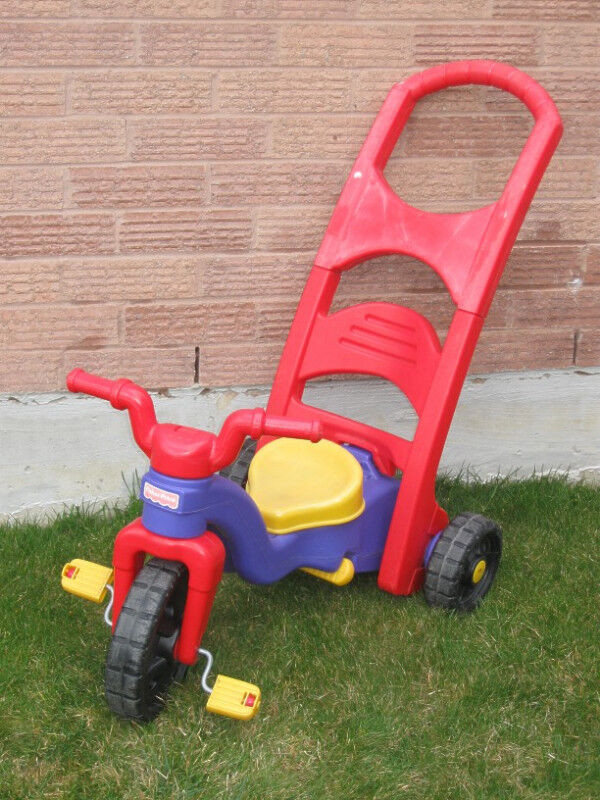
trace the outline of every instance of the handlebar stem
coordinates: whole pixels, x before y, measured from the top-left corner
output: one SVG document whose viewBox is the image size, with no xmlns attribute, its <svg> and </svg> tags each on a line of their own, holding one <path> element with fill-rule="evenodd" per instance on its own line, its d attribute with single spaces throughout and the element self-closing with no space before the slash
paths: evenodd
<svg viewBox="0 0 600 800">
<path fill-rule="evenodd" d="M 153 433 L 158 425 L 152 400 L 149 394 L 143 389 L 127 379 L 121 379 L 115 382 L 115 386 L 110 399 L 111 405 L 118 410 L 127 410 L 128 412 L 135 441 L 143 452 L 150 458 L 151 453 Z"/>
</svg>

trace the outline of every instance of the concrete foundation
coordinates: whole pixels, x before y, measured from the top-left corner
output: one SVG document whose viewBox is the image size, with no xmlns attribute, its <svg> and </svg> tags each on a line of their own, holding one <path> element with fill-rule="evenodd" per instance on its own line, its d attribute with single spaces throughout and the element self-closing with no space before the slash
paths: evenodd
<svg viewBox="0 0 600 800">
<path fill-rule="evenodd" d="M 467 378 L 443 456 L 441 470 L 452 473 L 469 472 L 486 479 L 503 473 L 524 477 L 536 472 L 561 471 L 573 478 L 600 479 L 600 368 L 493 374 Z M 73 505 L 123 502 L 148 462 L 133 444 L 126 413 L 114 410 L 104 401 L 62 393 L 0 397 L 0 521 L 21 518 L 40 518 Z M 336 381 L 307 386 L 304 400 L 313 405 L 323 407 L 409 437 L 416 426 L 415 414 L 402 394 L 391 384 L 374 380 Z M 200 389 L 190 388 L 154 395 L 159 420 L 218 430 L 226 415 L 237 408 L 265 406 L 269 388 Z"/>
</svg>

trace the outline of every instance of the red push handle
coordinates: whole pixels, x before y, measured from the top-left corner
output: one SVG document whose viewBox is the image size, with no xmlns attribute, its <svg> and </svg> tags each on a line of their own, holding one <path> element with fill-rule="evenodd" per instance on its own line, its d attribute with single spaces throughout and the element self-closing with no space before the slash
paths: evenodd
<svg viewBox="0 0 600 800">
<path fill-rule="evenodd" d="M 508 255 L 539 182 L 561 137 L 563 123 L 551 98 L 535 80 L 512 66 L 492 61 L 477 60 L 456 62 L 428 69 L 393 87 L 378 114 L 355 162 L 335 209 L 315 260 L 315 266 L 338 271 L 349 269 L 364 260 L 389 253 L 405 253 L 429 264 L 444 281 L 456 306 L 461 310 L 485 316 Z M 447 88 L 466 84 L 488 85 L 512 93 L 526 105 L 535 118 L 535 123 L 499 199 L 482 208 L 455 214 L 437 214 L 412 207 L 395 194 L 383 176 L 386 164 L 417 101 L 425 95 Z"/>
<path fill-rule="evenodd" d="M 403 83 L 402 87 L 410 93 L 415 102 L 426 95 L 450 87 L 468 84 L 475 84 L 491 86 L 512 93 L 528 107 L 536 121 L 545 117 L 554 118 L 556 111 L 553 101 L 545 90 L 532 78 L 518 69 L 507 64 L 488 60 L 465 60 L 434 67 L 412 76 Z"/>
<path fill-rule="evenodd" d="M 371 163 L 383 170 L 403 128 L 417 101 L 427 95 L 447 88 L 469 84 L 490 86 L 511 93 L 524 103 L 533 115 L 536 123 L 529 139 L 545 138 L 554 128 L 562 129 L 560 117 L 553 101 L 543 87 L 527 74 L 508 64 L 486 60 L 469 60 L 454 62 L 430 68 L 414 75 L 392 88 L 367 138 L 357 161 L 357 165 Z"/>
</svg>

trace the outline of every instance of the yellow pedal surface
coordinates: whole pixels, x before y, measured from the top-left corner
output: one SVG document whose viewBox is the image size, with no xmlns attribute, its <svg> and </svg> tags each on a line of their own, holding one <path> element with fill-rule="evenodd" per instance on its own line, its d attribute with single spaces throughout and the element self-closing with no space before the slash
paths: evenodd
<svg viewBox="0 0 600 800">
<path fill-rule="evenodd" d="M 77 596 L 99 603 L 103 602 L 106 595 L 107 587 L 113 580 L 113 568 L 80 559 L 73 559 L 64 566 L 61 575 L 61 585 L 64 590 Z"/>
<path fill-rule="evenodd" d="M 240 720 L 248 720 L 255 716 L 258 711 L 261 700 L 261 693 L 260 688 L 250 683 L 219 674 L 216 679 L 214 686 L 206 705 L 207 711 Z"/>
<path fill-rule="evenodd" d="M 353 579 L 355 571 L 351 559 L 343 558 L 341 563 L 337 570 L 332 572 L 327 572 L 322 570 L 311 568 L 300 568 L 305 572 L 338 586 L 342 586 L 346 585 Z"/>
</svg>

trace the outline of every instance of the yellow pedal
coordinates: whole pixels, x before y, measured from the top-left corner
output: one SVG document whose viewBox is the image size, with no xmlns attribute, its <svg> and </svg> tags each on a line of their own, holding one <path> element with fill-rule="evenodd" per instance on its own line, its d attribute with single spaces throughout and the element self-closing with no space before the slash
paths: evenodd
<svg viewBox="0 0 600 800">
<path fill-rule="evenodd" d="M 310 568 L 300 568 L 305 572 L 338 586 L 343 586 L 349 583 L 353 579 L 355 572 L 353 562 L 349 559 L 343 558 L 341 563 L 337 570 L 333 572 L 328 572 L 321 570 Z"/>
<path fill-rule="evenodd" d="M 64 590 L 75 595 L 92 601 L 96 603 L 102 603 L 106 595 L 107 585 L 113 582 L 113 569 L 96 563 L 80 559 L 73 559 L 64 566 L 61 575 L 61 585 Z"/>
<path fill-rule="evenodd" d="M 240 720 L 248 720 L 255 716 L 258 711 L 261 700 L 261 693 L 260 688 L 250 683 L 219 674 L 216 679 L 214 686 L 206 705 L 207 711 Z"/>
</svg>

